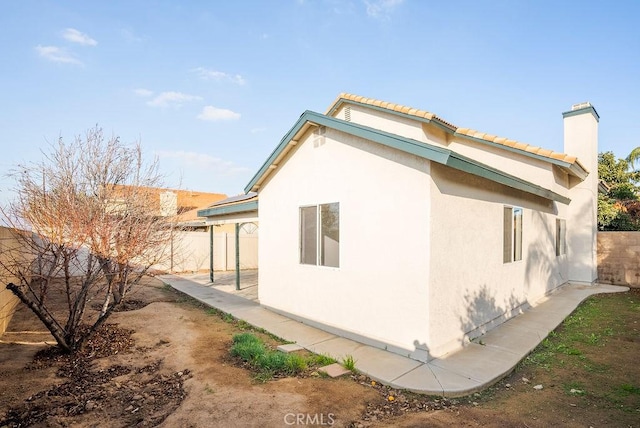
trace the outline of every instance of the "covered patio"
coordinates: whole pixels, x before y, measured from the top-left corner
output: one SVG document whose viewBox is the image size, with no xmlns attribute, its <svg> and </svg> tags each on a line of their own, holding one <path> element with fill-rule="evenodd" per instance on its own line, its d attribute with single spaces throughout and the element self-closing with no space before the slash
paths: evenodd
<svg viewBox="0 0 640 428">
<path fill-rule="evenodd" d="M 258 196 L 254 191 L 247 194 L 235 196 L 215 203 L 205 209 L 197 211 L 198 216 L 206 218 L 205 224 L 209 227 L 210 244 L 209 253 L 209 272 L 207 278 L 200 278 L 200 275 L 195 275 L 200 279 L 193 279 L 198 282 L 205 281 L 215 287 L 221 287 L 221 291 L 230 291 L 254 301 L 258 301 L 257 284 L 258 280 L 257 269 L 242 269 L 241 258 L 241 236 L 243 232 L 257 235 L 258 229 Z M 235 270 L 230 272 L 215 273 L 214 262 L 216 255 L 214 249 L 214 226 L 234 224 L 235 245 Z"/>
<path fill-rule="evenodd" d="M 236 289 L 236 271 L 215 272 L 215 282 L 212 283 L 208 273 L 203 273 L 179 275 L 181 277 L 210 288 L 250 300 L 259 304 L 258 295 L 258 269 L 240 270 L 240 290 Z"/>
</svg>

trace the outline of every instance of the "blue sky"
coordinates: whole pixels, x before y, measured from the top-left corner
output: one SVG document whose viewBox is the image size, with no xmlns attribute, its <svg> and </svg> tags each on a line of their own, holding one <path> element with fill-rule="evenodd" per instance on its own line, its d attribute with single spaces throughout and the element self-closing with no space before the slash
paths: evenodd
<svg viewBox="0 0 640 428">
<path fill-rule="evenodd" d="M 60 136 L 69 140 L 98 124 L 108 133 L 119 135 L 125 143 L 140 140 L 147 157 L 158 156 L 168 186 L 231 194 L 238 194 L 304 110 L 324 111 L 342 91 L 428 110 L 457 125 L 562 151 L 562 113 L 578 102 L 590 100 L 600 115 L 600 151 L 610 150 L 622 158 L 640 143 L 640 1 L 545 1 L 310 0 L 246 1 L 22 1 L 0 3 L 0 46 L 4 55 L 0 65 L 0 199 L 7 199 L 12 181 L 3 176 L 17 163 L 39 160 L 43 149 Z"/>
</svg>

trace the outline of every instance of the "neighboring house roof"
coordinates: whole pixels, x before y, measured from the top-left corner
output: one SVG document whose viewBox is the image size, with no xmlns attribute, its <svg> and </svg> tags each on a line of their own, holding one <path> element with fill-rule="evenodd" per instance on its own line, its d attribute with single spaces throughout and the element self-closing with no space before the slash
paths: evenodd
<svg viewBox="0 0 640 428">
<path fill-rule="evenodd" d="M 526 155 L 544 159 L 552 162 L 559 161 L 559 165 L 569 169 L 575 175 L 582 179 L 589 173 L 576 157 L 520 142 L 506 138 L 480 132 L 473 129 L 458 127 L 429 112 L 402 105 L 391 103 L 347 93 L 341 93 L 327 111 L 326 115 L 332 115 L 344 102 L 363 105 L 372 108 L 410 117 L 424 122 L 431 123 L 454 135 L 501 147 L 511 151 L 516 151 Z M 593 107 L 585 105 L 585 108 L 591 108 L 595 116 L 598 117 Z"/>
<path fill-rule="evenodd" d="M 210 217 L 220 215 L 233 214 L 253 211 L 257 211 L 258 207 L 258 195 L 254 192 L 248 192 L 247 194 L 234 196 L 212 204 L 206 208 L 198 210 L 196 214 L 200 217 Z"/>
<path fill-rule="evenodd" d="M 298 144 L 298 140 L 312 127 L 319 126 L 324 126 L 362 138 L 418 156 L 428 160 L 496 182 L 532 194 L 548 199 L 565 203 L 569 203 L 570 199 L 564 196 L 502 171 L 459 154 L 451 150 L 351 122 L 346 121 L 311 111 L 305 111 L 291 129 L 283 138 L 279 144 L 245 188 L 245 192 L 257 191 L 265 180 L 273 173 L 290 150 Z M 209 215 L 202 214 L 206 211 L 199 211 L 199 215 Z"/>
<path fill-rule="evenodd" d="M 139 186 L 139 189 L 148 196 L 154 205 L 151 209 L 159 211 L 161 203 L 160 195 L 167 192 L 174 193 L 177 201 L 176 206 L 176 210 L 178 215 L 177 219 L 178 223 L 197 219 L 197 210 L 210 204 L 224 199 L 228 196 L 226 194 L 205 192 L 190 190 L 150 187 Z M 116 195 L 119 191 L 124 193 L 127 188 L 134 187 L 127 185 L 116 185 L 114 188 Z"/>
</svg>

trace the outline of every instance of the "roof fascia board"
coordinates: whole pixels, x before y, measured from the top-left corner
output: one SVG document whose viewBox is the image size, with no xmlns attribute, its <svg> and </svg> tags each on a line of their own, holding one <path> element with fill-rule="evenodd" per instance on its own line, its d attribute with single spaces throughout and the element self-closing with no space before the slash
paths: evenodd
<svg viewBox="0 0 640 428">
<path fill-rule="evenodd" d="M 302 114 L 298 120 L 282 139 L 264 163 L 252 178 L 245 188 L 245 193 L 252 191 L 253 187 L 268 170 L 269 167 L 276 159 L 293 138 L 302 128 L 307 120 L 306 115 L 311 112 L 308 110 Z"/>
<path fill-rule="evenodd" d="M 359 137 L 421 157 L 425 159 L 485 178 L 495 182 L 552 200 L 568 204 L 570 199 L 544 188 L 505 173 L 444 148 L 433 146 L 429 144 L 406 138 L 368 127 L 310 111 L 305 111 L 286 137 L 291 138 L 297 133 L 293 130 L 299 130 L 308 121 Z M 269 172 L 269 165 L 287 145 L 289 140 L 284 138 L 251 181 L 245 188 L 246 192 L 250 192 L 263 173 Z"/>
<path fill-rule="evenodd" d="M 483 164 L 474 161 L 461 155 L 452 152 L 451 156 L 446 164 L 449 167 L 475 175 L 504 185 L 513 188 L 551 200 L 566 204 L 570 204 L 570 199 L 557 193 L 511 175 L 505 173 Z"/>
<path fill-rule="evenodd" d="M 232 205 L 226 206 L 216 207 L 200 210 L 196 213 L 200 217 L 211 217 L 221 215 L 234 214 L 244 212 L 248 212 L 258 210 L 258 201 L 250 201 L 248 202 L 240 203 Z"/>
<path fill-rule="evenodd" d="M 580 165 L 576 162 L 576 163 L 570 165 L 569 170 L 572 174 L 582 181 L 584 181 L 588 175 L 589 173 Z"/>
<path fill-rule="evenodd" d="M 581 180 L 585 179 L 587 175 L 586 171 L 579 171 L 583 168 L 574 168 L 572 164 L 561 160 L 543 156 L 523 150 L 507 146 L 456 132 L 456 129 L 445 125 L 439 121 L 404 113 L 378 106 L 372 105 L 350 100 L 341 99 L 329 110 L 328 115 L 333 115 L 343 104 L 347 103 L 362 106 L 366 108 L 383 112 L 433 125 L 454 136 L 468 139 L 512 152 L 517 153 L 536 159 L 547 162 L 566 168 L 577 177 Z M 593 115 L 598 119 L 599 117 L 592 106 L 578 110 L 562 114 L 565 115 L 572 115 L 584 113 L 591 108 Z"/>
<path fill-rule="evenodd" d="M 450 151 L 446 149 L 442 149 L 428 144 L 398 136 L 393 134 L 349 122 L 329 116 L 307 110 L 300 117 L 296 123 L 280 142 L 279 144 L 266 161 L 250 181 L 245 188 L 245 192 L 254 191 L 254 186 L 264 174 L 268 172 L 270 165 L 277 159 L 279 154 L 285 149 L 289 142 L 302 128 L 306 122 L 310 122 L 320 126 L 324 126 L 366 139 L 409 153 L 428 159 L 439 161 L 441 164 L 449 155 Z"/>
<path fill-rule="evenodd" d="M 597 122 L 599 122 L 599 118 L 600 118 L 597 112 L 593 106 L 590 105 L 585 107 L 574 110 L 569 111 L 562 113 L 564 119 L 565 118 L 570 117 L 587 113 L 591 113 L 593 115 Z"/>
</svg>

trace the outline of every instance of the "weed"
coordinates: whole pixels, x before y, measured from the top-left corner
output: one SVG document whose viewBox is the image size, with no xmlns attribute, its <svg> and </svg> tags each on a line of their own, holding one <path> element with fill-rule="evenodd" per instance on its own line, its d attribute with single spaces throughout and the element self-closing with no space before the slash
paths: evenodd
<svg viewBox="0 0 640 428">
<path fill-rule="evenodd" d="M 254 335 L 247 333 L 238 334 L 233 337 L 233 345 L 230 352 L 232 356 L 238 357 L 247 362 L 251 362 L 257 359 L 265 353 L 265 348 L 261 341 Z"/>
<path fill-rule="evenodd" d="M 217 316 L 221 316 L 223 314 L 218 309 L 214 308 L 210 308 L 206 310 L 207 315 Z"/>
<path fill-rule="evenodd" d="M 215 391 L 211 388 L 209 384 L 206 384 L 204 390 L 207 394 L 213 394 Z"/>
<path fill-rule="evenodd" d="M 237 323 L 238 328 L 239 328 L 242 330 L 246 330 L 253 329 L 251 325 L 245 321 L 240 319 L 239 319 Z"/>
<path fill-rule="evenodd" d="M 623 384 L 616 388 L 617 395 L 626 396 L 624 397 L 631 395 L 640 395 L 640 387 L 629 384 Z"/>
<path fill-rule="evenodd" d="M 355 360 L 352 355 L 346 355 L 343 360 L 343 366 L 348 370 L 354 373 L 356 373 Z"/>
<path fill-rule="evenodd" d="M 312 365 L 324 366 L 332 364 L 336 362 L 336 360 L 331 357 L 327 355 L 321 354 L 313 354 L 309 359 L 309 364 Z"/>
<path fill-rule="evenodd" d="M 256 366 L 263 372 L 272 373 L 281 372 L 285 372 L 287 365 L 287 360 L 289 355 L 282 352 L 276 351 L 272 351 L 268 352 L 265 352 L 258 356 L 255 361 Z"/>
<path fill-rule="evenodd" d="M 306 360 L 301 356 L 297 354 L 289 354 L 289 357 L 286 362 L 285 366 L 285 370 L 288 374 L 293 375 L 300 373 L 307 369 L 308 365 Z"/>
</svg>

